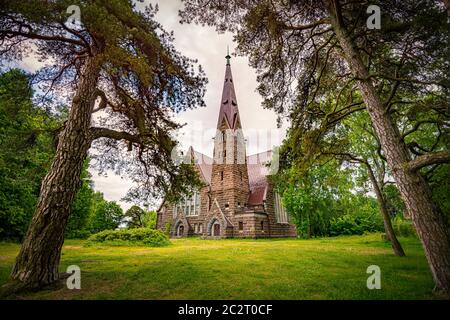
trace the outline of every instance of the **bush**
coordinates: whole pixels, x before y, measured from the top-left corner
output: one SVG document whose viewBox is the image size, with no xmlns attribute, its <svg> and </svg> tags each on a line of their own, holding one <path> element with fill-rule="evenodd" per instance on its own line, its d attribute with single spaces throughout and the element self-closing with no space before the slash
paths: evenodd
<svg viewBox="0 0 450 320">
<path fill-rule="evenodd" d="M 330 228 L 330 233 L 332 236 L 343 235 L 353 235 L 357 234 L 358 235 L 363 234 L 363 230 L 357 225 L 355 217 L 350 215 L 345 215 L 333 220 L 332 218 Z"/>
<path fill-rule="evenodd" d="M 68 234 L 66 236 L 67 239 L 87 239 L 91 234 L 90 230 L 82 229 L 80 230 L 74 230 L 72 231 Z"/>
<path fill-rule="evenodd" d="M 143 244 L 149 246 L 156 247 L 165 246 L 170 244 L 168 237 L 164 233 L 159 230 L 154 230 L 146 228 L 138 228 L 134 229 L 110 230 L 107 230 L 91 235 L 87 241 L 100 243 L 104 242 L 111 241 L 118 243 L 129 244 Z"/>
<path fill-rule="evenodd" d="M 330 231 L 331 236 L 346 235 L 361 235 L 367 232 L 376 232 L 384 230 L 383 223 L 381 217 L 372 215 L 353 215 L 347 214 L 340 217 L 331 220 Z"/>
<path fill-rule="evenodd" d="M 410 236 L 417 237 L 417 235 L 414 227 L 411 220 L 406 220 L 400 216 L 396 216 L 392 221 L 392 223 L 394 231 L 397 236 L 410 237 Z"/>
</svg>

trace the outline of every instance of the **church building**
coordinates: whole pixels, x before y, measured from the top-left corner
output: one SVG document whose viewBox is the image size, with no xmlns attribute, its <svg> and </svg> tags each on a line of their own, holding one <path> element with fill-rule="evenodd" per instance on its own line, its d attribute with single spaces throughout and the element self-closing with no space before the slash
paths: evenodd
<svg viewBox="0 0 450 320">
<path fill-rule="evenodd" d="M 217 124 L 217 133 L 214 139 L 214 146 L 213 159 L 196 151 L 191 147 L 188 151 L 188 155 L 205 185 L 202 189 L 177 204 L 163 202 L 157 212 L 157 228 L 164 230 L 170 229 L 171 237 L 200 236 L 206 238 L 250 237 L 254 238 L 263 237 L 293 237 L 297 235 L 295 227 L 290 221 L 279 196 L 275 191 L 267 176 L 268 169 L 266 164 L 271 161 L 272 151 L 246 156 L 245 143 L 230 63 L 231 56 L 227 55 L 227 59 L 223 89 Z"/>
</svg>

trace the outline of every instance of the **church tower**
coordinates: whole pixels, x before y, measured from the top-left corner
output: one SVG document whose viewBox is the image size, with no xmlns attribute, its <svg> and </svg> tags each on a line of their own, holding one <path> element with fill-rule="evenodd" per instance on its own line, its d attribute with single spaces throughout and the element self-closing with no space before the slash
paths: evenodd
<svg viewBox="0 0 450 320">
<path fill-rule="evenodd" d="M 241 212 L 244 208 L 248 199 L 249 193 L 249 181 L 248 176 L 245 143 L 233 81 L 230 62 L 231 57 L 227 53 L 225 76 L 219 114 L 218 118 L 216 135 L 214 139 L 214 148 L 211 183 L 211 197 L 214 202 L 215 198 L 225 216 L 230 216 L 237 212 Z"/>
</svg>

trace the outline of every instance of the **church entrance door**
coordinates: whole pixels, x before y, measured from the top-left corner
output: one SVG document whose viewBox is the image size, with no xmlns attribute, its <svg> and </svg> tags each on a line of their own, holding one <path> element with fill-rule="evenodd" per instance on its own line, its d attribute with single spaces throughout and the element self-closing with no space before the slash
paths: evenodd
<svg viewBox="0 0 450 320">
<path fill-rule="evenodd" d="M 217 223 L 215 225 L 214 223 L 213 230 L 213 236 L 220 236 L 220 225 L 221 224 Z"/>
<path fill-rule="evenodd" d="M 177 236 L 183 236 L 184 232 L 184 227 L 183 225 L 179 225 L 178 229 Z"/>
</svg>

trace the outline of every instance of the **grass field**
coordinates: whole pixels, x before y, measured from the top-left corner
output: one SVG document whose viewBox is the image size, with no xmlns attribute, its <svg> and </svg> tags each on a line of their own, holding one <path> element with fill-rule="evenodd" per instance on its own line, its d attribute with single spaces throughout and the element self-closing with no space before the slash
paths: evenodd
<svg viewBox="0 0 450 320">
<path fill-rule="evenodd" d="M 24 295 L 17 298 L 36 299 L 432 299 L 433 282 L 418 239 L 408 238 L 400 239 L 408 256 L 401 258 L 394 256 L 389 244 L 382 241 L 380 233 L 371 235 L 305 240 L 293 239 L 231 240 L 202 240 L 194 238 L 172 240 L 173 244 L 163 248 L 103 246 L 86 246 L 84 241 L 67 240 L 63 248 L 61 271 L 65 271 L 68 265 L 78 265 L 81 269 L 81 290 L 70 290 L 64 287 L 55 291 L 46 291 Z M 19 248 L 18 244 L 0 243 L 0 285 L 5 283 Z M 368 290 L 366 286 L 367 277 L 366 270 L 369 265 L 378 265 L 381 269 L 381 290 Z"/>
</svg>

